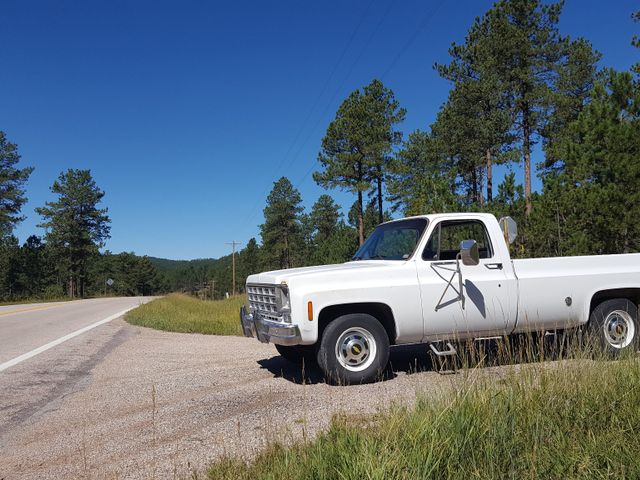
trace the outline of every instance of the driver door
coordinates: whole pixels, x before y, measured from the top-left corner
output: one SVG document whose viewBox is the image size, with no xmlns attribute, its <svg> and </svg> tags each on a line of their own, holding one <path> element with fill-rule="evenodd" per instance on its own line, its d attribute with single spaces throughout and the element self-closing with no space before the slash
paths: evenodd
<svg viewBox="0 0 640 480">
<path fill-rule="evenodd" d="M 417 259 L 418 276 L 422 300 L 425 341 L 446 338 L 465 338 L 506 334 L 515 316 L 515 298 L 516 279 L 507 277 L 507 271 L 496 254 L 484 224 L 480 219 L 442 220 L 435 225 L 421 257 Z M 460 294 L 459 278 L 456 272 L 456 257 L 459 251 L 460 241 L 469 239 L 477 240 L 480 257 L 480 264 L 475 266 L 464 266 L 460 261 L 460 266 L 462 274 L 464 303 Z"/>
</svg>

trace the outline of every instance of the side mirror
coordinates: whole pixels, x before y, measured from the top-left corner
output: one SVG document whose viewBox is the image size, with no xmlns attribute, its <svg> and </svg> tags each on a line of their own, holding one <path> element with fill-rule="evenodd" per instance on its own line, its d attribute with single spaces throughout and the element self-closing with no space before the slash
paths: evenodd
<svg viewBox="0 0 640 480">
<path fill-rule="evenodd" d="M 463 240 L 460 244 L 460 257 L 464 266 L 475 266 L 479 264 L 479 252 L 477 242 L 474 240 Z"/>
</svg>

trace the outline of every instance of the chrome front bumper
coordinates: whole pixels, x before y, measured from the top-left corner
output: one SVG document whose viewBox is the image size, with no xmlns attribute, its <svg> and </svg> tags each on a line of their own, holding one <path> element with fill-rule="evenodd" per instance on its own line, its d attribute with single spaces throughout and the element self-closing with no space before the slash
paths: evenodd
<svg viewBox="0 0 640 480">
<path fill-rule="evenodd" d="M 267 343 L 272 343 L 282 345 L 296 345 L 302 342 L 299 328 L 295 325 L 277 322 L 263 318 L 257 313 L 253 314 L 247 313 L 245 305 L 240 308 L 240 320 L 244 336 L 251 338 L 256 337 L 260 342 Z"/>
</svg>

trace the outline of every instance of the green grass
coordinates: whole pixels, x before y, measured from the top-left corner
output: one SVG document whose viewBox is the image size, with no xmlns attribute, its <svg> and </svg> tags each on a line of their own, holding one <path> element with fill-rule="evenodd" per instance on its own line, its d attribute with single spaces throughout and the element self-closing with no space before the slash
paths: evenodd
<svg viewBox="0 0 640 480">
<path fill-rule="evenodd" d="M 172 294 L 143 305 L 127 313 L 125 318 L 130 324 L 162 330 L 175 332 L 226 335 L 241 335 L 242 333 L 239 321 L 239 309 L 245 300 L 244 296 L 238 296 L 223 300 L 209 301 L 203 301 L 183 294 Z"/>
<path fill-rule="evenodd" d="M 500 379 L 477 371 L 463 377 L 452 393 L 436 400 L 421 396 L 414 408 L 398 408 L 370 417 L 335 417 L 329 430 L 312 441 L 286 447 L 274 443 L 249 464 L 238 458 L 224 458 L 210 467 L 210 479 L 445 479 L 491 479 L 495 478 L 544 479 L 640 478 L 640 361 L 636 357 L 618 361 L 573 360 L 546 364 L 530 364 L 520 369 L 512 366 L 504 367 L 510 373 Z M 349 387 L 345 387 L 344 395 L 350 395 Z"/>
</svg>

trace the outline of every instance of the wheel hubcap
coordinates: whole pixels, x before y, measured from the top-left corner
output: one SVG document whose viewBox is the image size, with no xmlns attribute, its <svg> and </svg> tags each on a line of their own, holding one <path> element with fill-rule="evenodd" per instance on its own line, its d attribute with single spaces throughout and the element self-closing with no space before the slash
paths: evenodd
<svg viewBox="0 0 640 480">
<path fill-rule="evenodd" d="M 369 331 L 360 327 L 355 327 L 347 330 L 341 334 L 336 344 L 336 357 L 341 365 L 348 370 L 355 371 L 361 371 L 366 369 L 373 362 L 376 352 L 376 346 L 375 339 Z"/>
<path fill-rule="evenodd" d="M 623 348 L 629 345 L 632 341 L 635 335 L 635 325 L 632 318 L 626 311 L 620 310 L 612 311 L 605 319 L 604 326 L 604 332 L 605 338 L 609 344 L 615 348 Z"/>
</svg>

